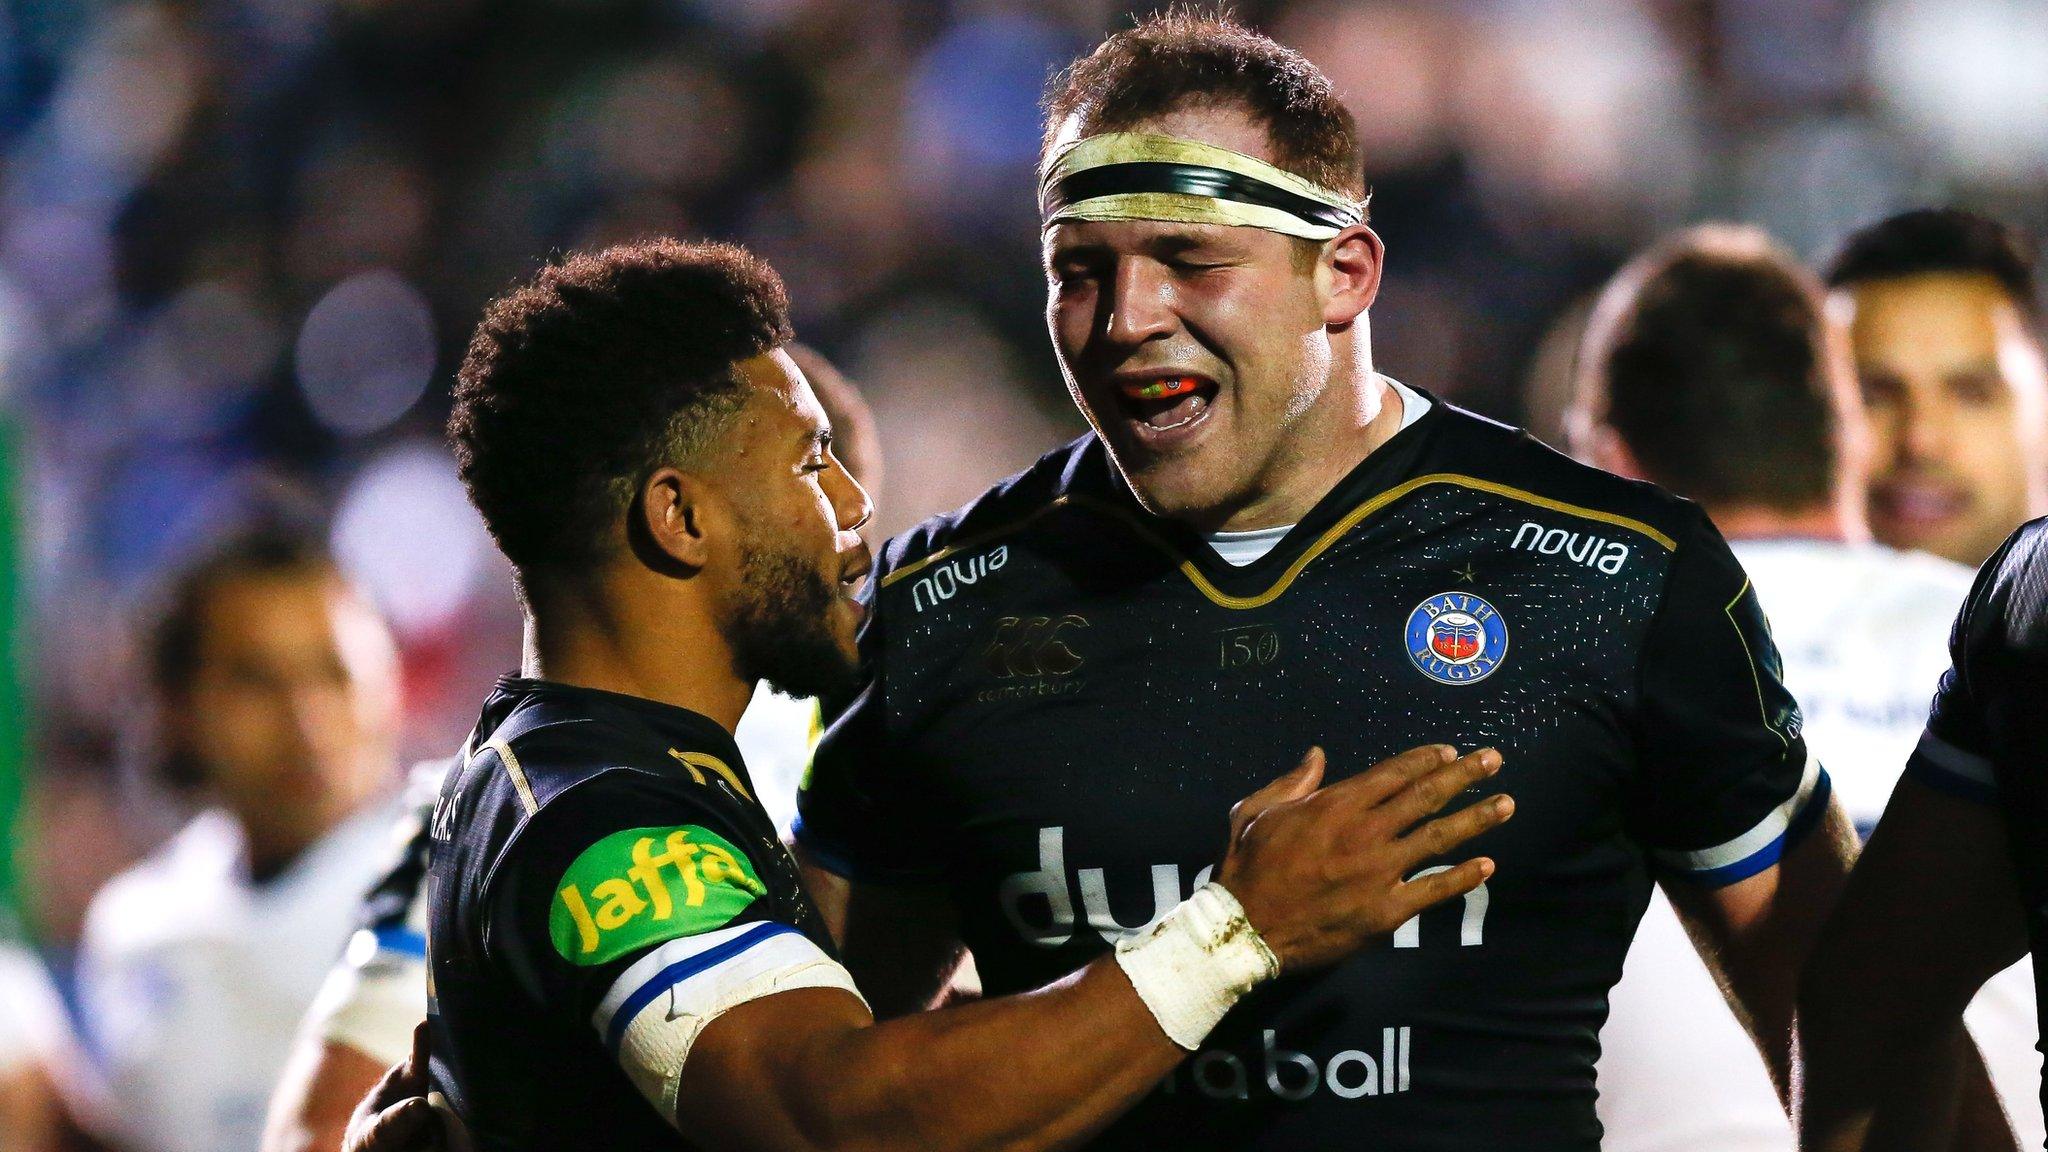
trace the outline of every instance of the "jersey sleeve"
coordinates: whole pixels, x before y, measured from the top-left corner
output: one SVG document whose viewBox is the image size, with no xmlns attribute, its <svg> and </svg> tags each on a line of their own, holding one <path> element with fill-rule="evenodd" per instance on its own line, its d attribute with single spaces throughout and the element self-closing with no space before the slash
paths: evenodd
<svg viewBox="0 0 2048 1152">
<path fill-rule="evenodd" d="M 1637 721 L 1640 790 L 1634 814 L 1635 832 L 1661 867 L 1709 888 L 1732 884 L 1771 867 L 1825 812 L 1829 790 L 1826 773 L 1807 753 L 1796 703 L 1783 682 L 1781 662 L 1759 603 L 1740 565 L 1704 514 L 1693 511 L 1693 522 L 1680 537 L 1660 603 L 1641 654 Z"/>
<path fill-rule="evenodd" d="M 427 1012 L 426 922 L 428 911 L 425 880 L 430 844 L 428 822 L 448 763 L 417 767 L 407 788 L 405 814 L 394 824 L 393 839 L 398 846 L 391 864 L 365 894 L 354 931 L 339 961 L 330 969 L 308 1013 L 311 1030 L 324 1041 L 351 1047 L 383 1065 L 395 1064 L 409 1053 L 414 1030 Z"/>
<path fill-rule="evenodd" d="M 2005 593 L 2011 583 L 1999 578 L 2026 532 L 2024 528 L 2006 541 L 1980 569 L 1970 594 L 1958 614 L 1950 635 L 1951 666 L 1939 680 L 1927 725 L 1907 764 L 1905 774 L 1928 786 L 1958 798 L 1989 806 L 1998 803 L 1999 791 L 1991 757 L 1990 726 L 1987 715 L 1996 675 L 1988 668 L 2007 608 Z"/>
<path fill-rule="evenodd" d="M 799 791 L 793 838 L 809 858 L 835 873 L 857 881 L 889 885 L 924 885 L 943 880 L 946 866 L 929 806 L 931 791 L 915 784 L 910 756 L 891 739 L 889 705 L 891 687 L 885 655 L 886 642 L 885 597 L 877 591 L 861 635 L 863 688 L 850 706 L 839 715 L 821 741 Z M 879 577 L 870 587 L 878 588 L 888 578 Z"/>
<path fill-rule="evenodd" d="M 824 949 L 774 912 L 778 905 L 763 882 L 762 844 L 743 833 L 718 799 L 691 799 L 689 784 L 672 786 L 653 774 L 616 769 L 588 780 L 551 802 L 520 835 L 492 877 L 484 935 L 487 959 L 505 970 L 542 1013 L 598 1042 L 665 1117 L 674 1118 L 680 1069 L 698 1032 L 724 1012 L 754 999 L 795 988 L 836 987 L 858 995 L 849 975 Z"/>
</svg>

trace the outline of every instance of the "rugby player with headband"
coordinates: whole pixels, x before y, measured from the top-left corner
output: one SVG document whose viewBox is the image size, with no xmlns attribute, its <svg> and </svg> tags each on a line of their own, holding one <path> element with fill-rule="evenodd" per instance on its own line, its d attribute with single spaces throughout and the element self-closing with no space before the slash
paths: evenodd
<svg viewBox="0 0 2048 1152">
<path fill-rule="evenodd" d="M 876 1025 L 804 889 L 732 732 L 761 680 L 793 695 L 842 700 L 853 685 L 869 500 L 832 452 L 832 428 L 792 358 L 786 296 L 772 269 L 738 248 L 662 241 L 572 256 L 490 306 L 461 369 L 449 430 L 471 498 L 517 573 L 527 616 L 523 669 L 492 692 L 429 821 L 427 938 L 431 1082 L 477 1149 L 1048 1149 L 1080 1142 L 1144 1094 L 1254 988 L 1331 963 L 1434 903 L 1472 892 L 1492 871 L 1484 858 L 1415 878 L 1415 867 L 1508 819 L 1505 797 L 1432 820 L 1436 810 L 1498 771 L 1499 755 L 1427 744 L 1324 790 L 1322 753 L 1258 770 L 1268 778 L 1210 832 L 1216 874 L 1152 926 L 1082 972 L 1037 990 Z M 417 1096 L 365 1117 L 353 1138 L 366 1147 L 409 1147 L 435 1128 Z"/>
<path fill-rule="evenodd" d="M 1517 817 L 1474 841 L 1501 869 L 1462 902 L 1426 913 L 1325 971 L 1283 977 L 1243 998 L 1144 1099 L 1088 1144 L 1101 1149 L 1596 1150 L 1595 1063 L 1606 1001 L 1654 883 L 1662 883 L 1710 951 L 1782 1092 L 1789 1079 L 1795 973 L 1846 869 L 1851 835 L 1806 744 L 1759 606 L 1729 548 L 1695 505 L 1571 461 L 1528 437 L 1376 372 L 1368 325 L 1386 254 L 1369 226 L 1357 129 L 1325 77 L 1303 56 L 1229 21 L 1178 10 L 1111 37 L 1052 83 L 1039 190 L 1048 324 L 1068 388 L 1093 430 L 957 512 L 925 523 L 882 549 L 861 641 L 869 683 L 823 743 L 801 800 L 796 837 L 821 914 L 838 923 L 845 964 L 882 1016 L 930 1004 L 964 947 L 991 995 L 1023 992 L 1140 948 L 1216 875 L 1213 843 L 1234 800 L 1302 744 L 1323 745 L 1340 772 L 1425 741 L 1500 748 Z"/>
</svg>

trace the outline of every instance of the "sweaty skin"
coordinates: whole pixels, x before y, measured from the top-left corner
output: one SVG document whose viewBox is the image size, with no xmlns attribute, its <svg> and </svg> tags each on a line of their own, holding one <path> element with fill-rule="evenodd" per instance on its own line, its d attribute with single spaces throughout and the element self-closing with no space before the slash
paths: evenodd
<svg viewBox="0 0 2048 1152">
<path fill-rule="evenodd" d="M 1071 393 L 1147 509 L 1207 531 L 1247 530 L 1293 523 L 1400 425 L 1400 406 L 1372 370 L 1366 310 L 1377 295 L 1385 250 L 1376 234 L 1361 223 L 1318 245 L 1255 228 L 1145 221 L 1067 221 L 1046 231 L 1047 321 Z M 1269 161 L 1275 160 L 1263 126 L 1231 107 L 1197 107 L 1143 122 L 1132 129 L 1201 140 Z M 1192 396 L 1183 386 L 1161 400 L 1134 400 L 1130 392 L 1190 377 L 1204 383 Z M 1083 130 L 1070 120 L 1053 143 L 1056 149 Z"/>
<path fill-rule="evenodd" d="M 1149 1091 L 1188 1054 L 1165 1034 L 1113 956 L 1040 990 L 875 1024 L 859 998 L 837 988 L 802 988 L 745 1001 L 706 1024 L 683 1066 L 671 1121 L 703 1146 L 740 1149 L 1055 1149 L 1084 1140 Z M 635 539 L 573 600 L 532 597 L 524 671 L 532 677 L 629 693 L 695 710 L 731 728 L 754 686 L 738 673 L 722 620 L 739 593 L 742 533 L 759 532 L 843 583 L 825 622 L 851 667 L 860 609 L 849 593 L 868 561 L 857 531 L 871 511 L 866 495 L 830 455 L 830 428 L 803 376 L 777 351 L 739 365 L 750 391 L 716 465 L 702 465 L 704 475 L 665 465 L 642 482 L 626 531 Z M 1501 756 L 1488 748 L 1464 756 L 1440 745 L 1413 750 L 1324 789 L 1321 751 L 1237 806 L 1218 876 L 1287 971 L 1331 964 L 1429 906 L 1476 889 L 1493 871 L 1484 857 L 1408 881 L 1418 862 L 1447 852 L 1510 818 L 1513 803 L 1500 796 L 1431 820 L 1452 798 L 1499 771 Z M 439 1146 L 436 1126 L 423 1122 L 402 1065 L 358 1111 L 346 1149 L 386 1152 Z"/>
<path fill-rule="evenodd" d="M 1846 321 L 1872 434 L 1870 525 L 1876 538 L 1895 548 L 1927 551 L 1975 568 L 2018 524 L 2048 511 L 2048 371 L 2038 339 L 2005 290 L 1989 275 L 1942 272 L 1855 283 L 1834 292 L 1830 310 Z"/>
</svg>

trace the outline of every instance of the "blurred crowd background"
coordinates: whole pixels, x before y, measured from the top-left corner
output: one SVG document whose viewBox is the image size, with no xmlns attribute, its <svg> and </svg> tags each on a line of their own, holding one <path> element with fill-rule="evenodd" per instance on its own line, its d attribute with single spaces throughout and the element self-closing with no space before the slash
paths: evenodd
<svg viewBox="0 0 2048 1152">
<path fill-rule="evenodd" d="M 113 0 L 0 2 L 0 397 L 7 426 L 9 651 L 17 679 L 1 780 L 22 799 L 13 857 L 24 918 L 60 968 L 94 888 L 173 829 L 181 817 L 145 786 L 147 727 L 125 622 L 153 579 L 234 519 L 258 478 L 293 477 L 331 506 L 335 550 L 392 621 L 402 654 L 406 758 L 452 753 L 493 675 L 517 662 L 518 617 L 505 570 L 467 504 L 440 435 L 453 369 L 483 301 L 564 249 L 655 233 L 736 238 L 766 254 L 790 281 L 800 336 L 843 366 L 875 406 L 888 463 L 877 527 L 886 534 L 959 503 L 1079 429 L 1044 337 L 1034 194 L 1038 97 L 1049 72 L 1126 21 L 1126 0 Z M 1756 222 L 1815 257 L 1855 225 L 1917 202 L 1959 202 L 2029 227 L 2048 222 L 2048 6 L 2029 0 L 1309 0 L 1235 5 L 1239 15 L 1316 59 L 1356 110 L 1390 272 L 1373 320 L 1380 369 L 1488 414 L 1550 430 L 1587 296 L 1635 247 L 1675 225 L 1708 217 Z"/>
</svg>

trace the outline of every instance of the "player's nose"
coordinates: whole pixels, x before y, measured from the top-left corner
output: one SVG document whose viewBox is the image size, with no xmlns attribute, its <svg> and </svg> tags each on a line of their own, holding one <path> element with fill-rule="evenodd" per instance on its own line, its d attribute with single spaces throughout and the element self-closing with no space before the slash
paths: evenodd
<svg viewBox="0 0 2048 1152">
<path fill-rule="evenodd" d="M 839 530 L 846 532 L 857 532 L 872 520 L 874 508 L 871 498 L 863 486 L 843 468 L 832 468 L 829 474 L 834 482 L 830 493 Z"/>
<path fill-rule="evenodd" d="M 1950 435 L 1949 422 L 1945 406 L 1938 402 L 1931 403 L 1916 398 L 1908 400 L 1904 406 L 1900 442 L 1906 458 L 1919 460 L 1938 459 L 1945 454 Z"/>
<path fill-rule="evenodd" d="M 1135 346 L 1153 338 L 1171 334 L 1177 323 L 1172 306 L 1172 287 L 1163 269 L 1155 261 L 1133 258 L 1120 259 L 1102 295 L 1102 332 L 1105 339 L 1114 345 Z"/>
</svg>

